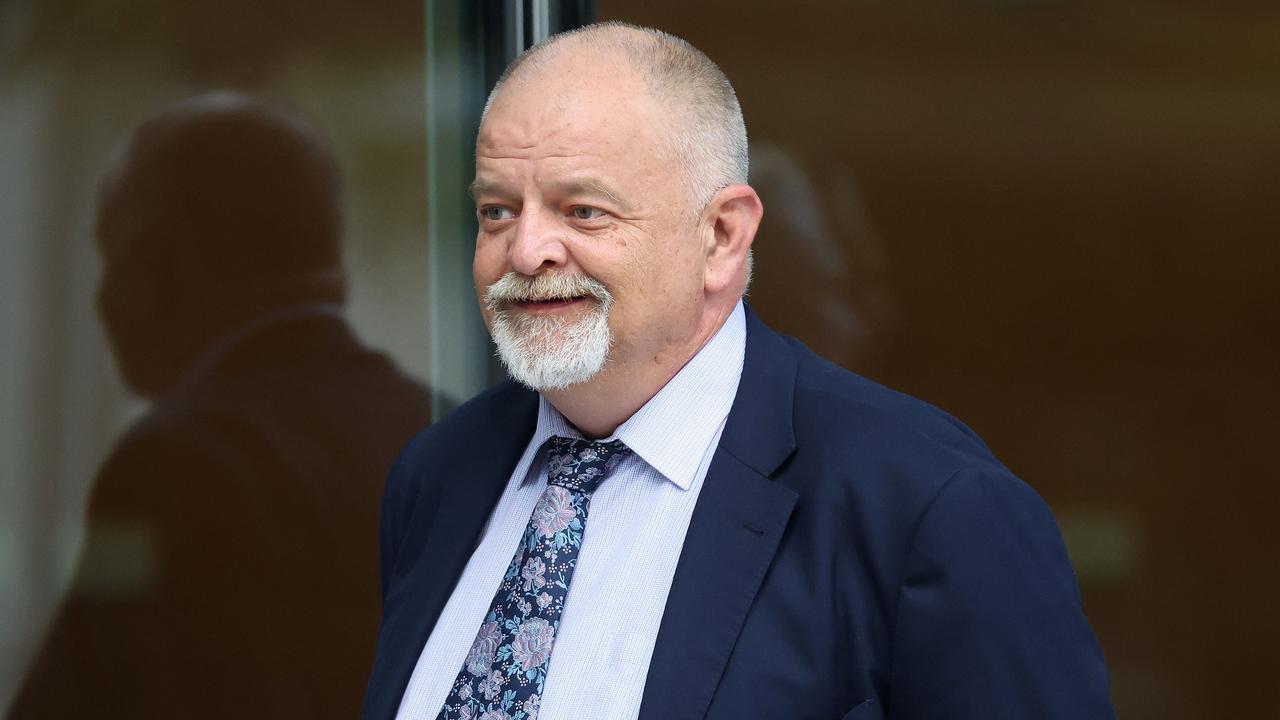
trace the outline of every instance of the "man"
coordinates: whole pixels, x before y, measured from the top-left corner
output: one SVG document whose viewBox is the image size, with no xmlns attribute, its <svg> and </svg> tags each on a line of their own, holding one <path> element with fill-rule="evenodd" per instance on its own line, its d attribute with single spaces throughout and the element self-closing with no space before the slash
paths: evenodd
<svg viewBox="0 0 1280 720">
<path fill-rule="evenodd" d="M 383 621 L 364 717 L 491 720 L 807 718 L 1111 718 L 1101 652 L 1082 615 L 1075 582 L 1051 514 L 1031 489 L 1014 478 L 963 425 L 943 413 L 837 368 L 766 328 L 740 302 L 750 274 L 750 247 L 763 210 L 747 184 L 745 127 L 732 88 L 714 64 L 684 41 L 655 31 L 608 23 L 552 38 L 516 60 L 494 90 L 478 133 L 474 195 L 480 220 L 473 272 L 482 309 L 501 356 L 515 379 L 480 396 L 410 443 L 389 475 L 382 516 Z"/>
<path fill-rule="evenodd" d="M 295 118 L 263 102 L 223 91 L 184 101 L 141 123 L 103 182 L 95 232 L 105 265 L 97 300 L 117 362 L 128 385 L 152 405 L 119 443 L 101 469 L 89 503 L 86 542 L 76 579 L 12 717 L 187 718 L 346 718 L 357 713 L 377 625 L 377 600 L 371 563 L 381 483 L 400 445 L 429 421 L 427 393 L 383 356 L 360 345 L 342 315 L 347 286 L 341 264 L 339 177 L 335 160 L 311 131 Z"/>
</svg>

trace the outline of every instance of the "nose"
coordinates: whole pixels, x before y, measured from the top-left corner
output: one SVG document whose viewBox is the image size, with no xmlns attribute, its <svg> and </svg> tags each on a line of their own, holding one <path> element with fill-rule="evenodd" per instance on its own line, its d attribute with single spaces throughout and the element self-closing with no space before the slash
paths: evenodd
<svg viewBox="0 0 1280 720">
<path fill-rule="evenodd" d="M 568 263 L 569 257 L 562 233 L 563 229 L 547 211 L 531 211 L 527 210 L 520 216 L 509 249 L 509 260 L 512 269 L 526 276 L 533 276 L 549 270 L 561 269 Z"/>
</svg>

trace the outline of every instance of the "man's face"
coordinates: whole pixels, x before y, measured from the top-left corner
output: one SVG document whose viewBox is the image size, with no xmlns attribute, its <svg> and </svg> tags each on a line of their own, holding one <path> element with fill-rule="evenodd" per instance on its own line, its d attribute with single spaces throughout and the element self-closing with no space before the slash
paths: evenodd
<svg viewBox="0 0 1280 720">
<path fill-rule="evenodd" d="M 704 255 L 678 165 L 669 149 L 670 116 L 651 97 L 642 80 L 597 58 L 557 58 L 533 78 L 503 90 L 492 105 L 478 136 L 476 178 L 473 190 L 480 222 L 473 274 L 484 315 L 505 362 L 516 378 L 538 389 L 554 389 L 587 380 L 599 371 L 664 361 L 665 354 L 684 345 L 695 334 L 704 303 Z"/>
</svg>

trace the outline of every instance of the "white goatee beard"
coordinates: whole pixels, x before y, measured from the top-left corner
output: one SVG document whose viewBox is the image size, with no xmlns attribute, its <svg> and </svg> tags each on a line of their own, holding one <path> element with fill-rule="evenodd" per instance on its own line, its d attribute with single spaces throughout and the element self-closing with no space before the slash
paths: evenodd
<svg viewBox="0 0 1280 720">
<path fill-rule="evenodd" d="M 613 299 L 607 289 L 596 280 L 583 276 L 548 274 L 529 277 L 510 271 L 486 290 L 485 302 L 493 320 L 491 332 L 501 361 L 514 379 L 532 389 L 541 391 L 562 389 L 589 380 L 603 368 L 608 358 L 613 339 L 607 321 Z M 574 298 L 589 297 L 596 301 L 584 317 L 576 321 L 510 311 L 509 306 L 512 302 Z"/>
</svg>

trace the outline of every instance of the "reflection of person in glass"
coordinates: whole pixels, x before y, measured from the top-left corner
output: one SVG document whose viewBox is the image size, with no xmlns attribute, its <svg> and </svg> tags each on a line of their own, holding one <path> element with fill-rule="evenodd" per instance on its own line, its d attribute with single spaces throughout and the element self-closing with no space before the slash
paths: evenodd
<svg viewBox="0 0 1280 720">
<path fill-rule="evenodd" d="M 473 273 L 484 316 L 513 381 L 477 397 L 410 442 L 388 478 L 383 524 L 384 616 L 365 706 L 365 718 L 560 720 L 610 718 L 986 720 L 990 718 L 1111 719 L 1102 655 L 1081 611 L 1075 580 L 1054 521 L 1045 503 L 1006 469 L 971 431 L 937 409 L 846 372 L 766 327 L 741 300 L 750 276 L 750 249 L 764 210 L 747 180 L 747 139 L 739 102 L 721 70 L 688 43 L 662 33 L 608 24 L 554 37 L 518 59 L 495 88 L 478 131 L 474 193 L 479 222 Z"/>
<path fill-rule="evenodd" d="M 130 387 L 153 402 L 149 413 L 126 434 L 101 469 L 90 500 L 85 548 L 72 589 L 15 708 L 14 717 L 352 717 L 359 707 L 377 615 L 374 535 L 382 480 L 397 448 L 429 419 L 427 394 L 383 356 L 361 346 L 342 316 L 346 285 L 340 262 L 339 177 L 334 159 L 303 124 L 273 107 L 238 95 L 219 92 L 180 103 L 141 124 L 102 184 L 96 232 L 105 264 L 98 302 L 120 369 Z"/>
</svg>

